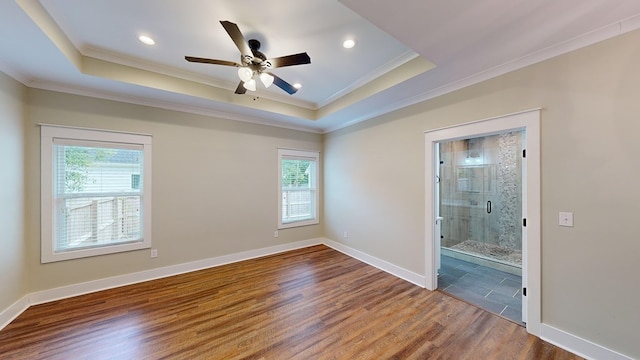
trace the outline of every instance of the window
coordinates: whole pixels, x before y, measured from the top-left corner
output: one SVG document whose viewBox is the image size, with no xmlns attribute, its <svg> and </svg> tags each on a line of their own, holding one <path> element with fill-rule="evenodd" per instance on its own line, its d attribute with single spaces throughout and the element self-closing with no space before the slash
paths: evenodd
<svg viewBox="0 0 640 360">
<path fill-rule="evenodd" d="M 41 258 L 43 263 L 147 248 L 151 248 L 151 136 L 143 135 L 57 126 L 41 125 L 41 209 L 42 213 Z"/>
<path fill-rule="evenodd" d="M 317 187 L 319 175 L 319 152 L 278 149 L 279 167 L 278 165 L 279 179 L 279 229 L 300 226 L 315 224 L 319 223 L 318 211 L 319 207 L 319 196 Z"/>
</svg>

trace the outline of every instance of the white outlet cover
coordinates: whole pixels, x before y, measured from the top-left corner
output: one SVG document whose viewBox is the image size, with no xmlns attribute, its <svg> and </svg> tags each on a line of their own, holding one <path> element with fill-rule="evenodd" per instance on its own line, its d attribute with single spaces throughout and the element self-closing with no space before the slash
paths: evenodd
<svg viewBox="0 0 640 360">
<path fill-rule="evenodd" d="M 569 227 L 573 227 L 573 213 L 569 212 L 559 212 L 559 225 L 562 226 Z"/>
</svg>

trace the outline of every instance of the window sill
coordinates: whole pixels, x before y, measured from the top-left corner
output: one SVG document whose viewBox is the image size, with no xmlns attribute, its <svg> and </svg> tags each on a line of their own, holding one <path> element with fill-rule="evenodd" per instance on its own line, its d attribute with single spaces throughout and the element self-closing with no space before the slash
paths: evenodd
<svg viewBox="0 0 640 360">
<path fill-rule="evenodd" d="M 319 219 L 310 219 L 308 220 L 295 221 L 284 223 L 282 223 L 278 224 L 278 229 L 283 229 L 307 226 L 320 224 Z"/>
</svg>

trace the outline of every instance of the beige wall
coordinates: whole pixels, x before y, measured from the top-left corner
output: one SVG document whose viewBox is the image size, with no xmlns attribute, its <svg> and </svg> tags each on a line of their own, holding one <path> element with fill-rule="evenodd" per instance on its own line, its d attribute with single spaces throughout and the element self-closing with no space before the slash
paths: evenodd
<svg viewBox="0 0 640 360">
<path fill-rule="evenodd" d="M 640 173 L 640 140 L 640 32 L 636 31 L 441 97 L 325 136 L 325 232 L 327 237 L 420 274 L 424 274 L 424 131 L 538 107 L 542 108 L 541 130 L 542 174 L 541 185 L 542 198 L 542 322 L 630 356 L 640 358 L 640 340 L 637 326 L 640 322 L 638 275 L 640 271 L 640 239 L 636 225 L 640 211 L 640 192 L 636 188 Z M 558 211 L 574 212 L 574 228 L 558 227 Z M 349 239 L 343 239 L 343 231 L 349 231 Z"/>
<path fill-rule="evenodd" d="M 0 313 L 27 294 L 28 290 L 27 283 L 28 279 L 25 260 L 26 260 L 27 244 L 25 240 L 24 205 L 24 128 L 23 123 L 26 88 L 17 82 L 0 72 L 0 205 L 0 250 Z"/>
<path fill-rule="evenodd" d="M 277 239 L 272 236 L 277 224 L 277 148 L 282 147 L 322 151 L 322 135 L 189 114 L 47 91 L 31 89 L 28 94 L 29 117 L 26 129 L 28 151 L 27 158 L 27 206 L 30 250 L 27 261 L 31 280 L 29 292 L 37 291 L 160 267 L 189 262 L 323 236 L 321 225 L 281 230 Z M 40 265 L 40 133 L 38 123 L 60 124 L 153 134 L 153 183 L 152 246 L 158 250 L 158 258 L 151 260 L 149 250 L 144 250 Z"/>
</svg>

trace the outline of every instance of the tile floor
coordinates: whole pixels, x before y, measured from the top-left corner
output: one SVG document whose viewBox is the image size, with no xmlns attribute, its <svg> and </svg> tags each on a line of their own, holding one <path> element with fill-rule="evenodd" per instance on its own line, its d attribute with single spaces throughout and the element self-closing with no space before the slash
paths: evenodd
<svg viewBox="0 0 640 360">
<path fill-rule="evenodd" d="M 441 267 L 438 277 L 438 288 L 445 292 L 493 313 L 499 314 L 517 323 L 522 324 L 521 280 L 520 276 L 493 269 L 485 266 L 475 264 L 443 255 L 441 259 Z"/>
</svg>

